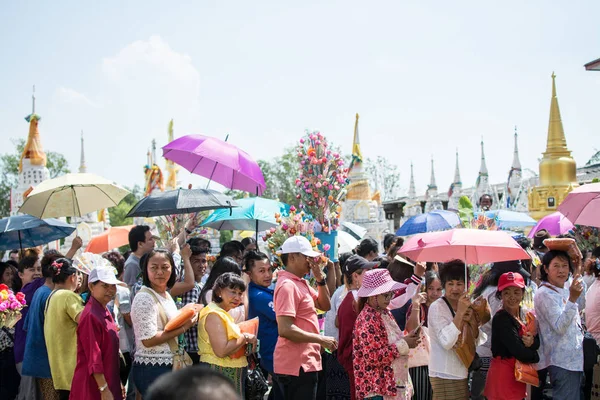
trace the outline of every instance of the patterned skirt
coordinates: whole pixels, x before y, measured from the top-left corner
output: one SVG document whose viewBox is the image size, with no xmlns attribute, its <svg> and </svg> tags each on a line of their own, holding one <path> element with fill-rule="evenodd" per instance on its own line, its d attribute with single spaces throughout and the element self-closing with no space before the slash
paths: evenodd
<svg viewBox="0 0 600 400">
<path fill-rule="evenodd" d="M 213 370 L 220 373 L 230 379 L 233 383 L 236 389 L 236 392 L 244 399 L 245 393 L 245 368 L 238 368 L 224 367 L 212 364 L 205 364 Z"/>
<path fill-rule="evenodd" d="M 437 378 L 435 377 L 430 377 L 430 381 L 433 389 L 433 400 L 468 400 L 469 396 L 468 383 L 467 379 L 457 380 Z"/>
<path fill-rule="evenodd" d="M 413 393 L 412 400 L 432 400 L 432 387 L 430 382 L 428 366 L 424 366 L 409 368 L 409 373 L 412 381 L 413 387 Z"/>
</svg>

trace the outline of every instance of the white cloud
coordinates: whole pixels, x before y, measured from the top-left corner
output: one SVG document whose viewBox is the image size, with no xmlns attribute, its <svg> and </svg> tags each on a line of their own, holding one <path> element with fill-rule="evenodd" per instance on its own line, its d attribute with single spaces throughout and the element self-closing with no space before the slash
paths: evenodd
<svg viewBox="0 0 600 400">
<path fill-rule="evenodd" d="M 82 103 L 89 106 L 94 107 L 98 107 L 98 104 L 90 99 L 85 95 L 73 89 L 64 87 L 59 87 L 55 93 L 56 97 L 61 101 L 67 103 Z"/>
<path fill-rule="evenodd" d="M 181 113 L 182 109 L 187 110 L 198 109 L 198 105 L 200 90 L 200 73 L 193 64 L 190 56 L 173 50 L 166 41 L 159 36 L 153 35 L 147 40 L 139 40 L 131 43 L 118 52 L 115 56 L 104 58 L 102 64 L 102 72 L 121 94 L 123 103 L 131 105 L 133 101 L 138 104 L 147 102 L 149 98 L 163 106 L 172 113 Z"/>
</svg>

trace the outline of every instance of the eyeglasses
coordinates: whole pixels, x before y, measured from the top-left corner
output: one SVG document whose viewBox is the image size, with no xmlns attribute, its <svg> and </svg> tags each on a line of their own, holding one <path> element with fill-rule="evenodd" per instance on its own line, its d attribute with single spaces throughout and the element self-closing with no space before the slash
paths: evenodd
<svg viewBox="0 0 600 400">
<path fill-rule="evenodd" d="M 393 298 L 394 294 L 394 292 L 390 292 L 386 293 L 380 295 L 386 300 L 391 300 Z"/>
</svg>

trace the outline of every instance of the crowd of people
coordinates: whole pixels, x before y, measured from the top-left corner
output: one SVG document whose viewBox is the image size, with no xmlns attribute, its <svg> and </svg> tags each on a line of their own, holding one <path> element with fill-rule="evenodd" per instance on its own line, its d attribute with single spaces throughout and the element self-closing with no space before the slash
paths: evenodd
<svg viewBox="0 0 600 400">
<path fill-rule="evenodd" d="M 532 244 L 527 238 L 518 241 L 540 264 L 529 259 L 494 263 L 473 286 L 461 260 L 444 263 L 416 263 L 397 254 L 404 240 L 386 234 L 381 254 L 379 243 L 369 238 L 362 240 L 353 253 L 343 253 L 335 263 L 322 257 L 302 235 L 287 239 L 278 253 L 284 267 L 274 271 L 270 256 L 260 252 L 253 238 L 223 243 L 213 264 L 207 261 L 213 251 L 210 241 L 197 237 L 187 238 L 191 225 L 165 249 L 156 248 L 156 239 L 148 226 L 134 226 L 129 235 L 130 253 L 109 252 L 103 255 L 110 267 L 81 271 L 72 260 L 82 243 L 77 238 L 67 254 L 33 249 L 11 253 L 9 262 L 0 263 L 0 283 L 25 294 L 27 305 L 14 329 L 3 328 L 0 332 L 0 399 L 157 399 L 218 398 L 222 400 L 246 398 L 247 375 L 257 355 L 259 370 L 270 382 L 269 400 L 456 399 L 514 400 L 527 398 L 527 384 L 515 375 L 515 368 L 536 369 L 540 387 L 531 387 L 531 399 L 543 399 L 545 386 L 551 388 L 553 399 L 589 399 L 595 361 L 584 360 L 584 335 L 600 340 L 600 282 L 600 247 L 575 263 L 569 253 L 543 248 L 547 232 L 539 232 Z M 172 330 L 165 328 L 187 304 L 196 305 L 197 315 Z M 241 330 L 240 323 L 257 318 L 259 322 L 257 335 Z M 195 366 L 174 372 L 174 364 L 182 360 Z M 183 347 L 185 357 L 175 358 Z"/>
</svg>

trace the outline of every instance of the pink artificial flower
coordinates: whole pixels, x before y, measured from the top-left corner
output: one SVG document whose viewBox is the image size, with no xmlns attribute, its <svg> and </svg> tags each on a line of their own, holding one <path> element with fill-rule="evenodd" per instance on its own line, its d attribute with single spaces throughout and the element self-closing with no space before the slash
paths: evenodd
<svg viewBox="0 0 600 400">
<path fill-rule="evenodd" d="M 284 229 L 284 231 L 288 230 L 289 226 L 288 225 L 284 223 L 281 227 L 283 231 Z"/>
<path fill-rule="evenodd" d="M 323 247 L 323 251 L 327 252 L 328 251 L 330 250 L 331 246 L 329 244 L 325 244 Z"/>
<path fill-rule="evenodd" d="M 0 303 L 0 312 L 6 311 L 6 310 L 8 307 L 8 302 L 5 301 L 5 302 Z"/>
<path fill-rule="evenodd" d="M 26 301 L 26 299 L 24 298 L 18 301 L 24 306 L 27 304 Z"/>
<path fill-rule="evenodd" d="M 16 301 L 11 302 L 10 307 L 13 310 L 17 310 L 21 308 L 22 308 L 22 306 L 19 302 L 15 300 Z"/>
<path fill-rule="evenodd" d="M 303 138 L 302 139 L 301 137 L 300 142 L 302 145 L 305 141 L 305 139 Z"/>
</svg>

